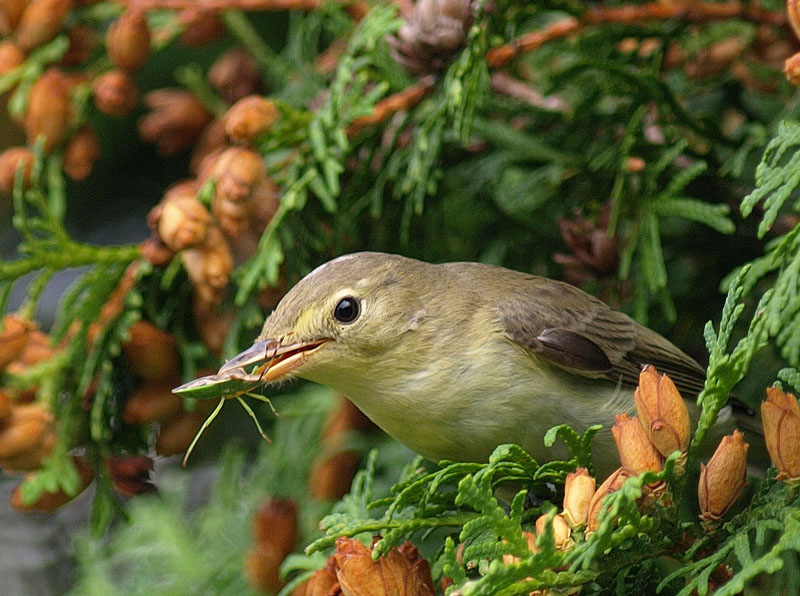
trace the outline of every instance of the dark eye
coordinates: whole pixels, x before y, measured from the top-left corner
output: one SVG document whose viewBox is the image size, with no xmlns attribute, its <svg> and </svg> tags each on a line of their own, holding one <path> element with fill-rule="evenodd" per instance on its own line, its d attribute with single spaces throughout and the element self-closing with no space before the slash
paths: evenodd
<svg viewBox="0 0 800 596">
<path fill-rule="evenodd" d="M 354 297 L 344 297 L 336 305 L 334 311 L 334 316 L 336 320 L 342 323 L 351 323 L 360 315 L 360 304 Z"/>
</svg>

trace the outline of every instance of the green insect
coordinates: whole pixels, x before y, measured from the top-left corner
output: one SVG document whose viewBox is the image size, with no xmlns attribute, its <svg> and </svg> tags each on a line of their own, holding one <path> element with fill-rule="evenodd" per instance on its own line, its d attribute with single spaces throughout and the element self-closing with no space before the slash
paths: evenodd
<svg viewBox="0 0 800 596">
<path fill-rule="evenodd" d="M 248 396 L 268 404 L 277 417 L 276 411 L 267 397 L 251 392 L 255 387 L 263 383 L 265 374 L 271 363 L 269 359 L 266 365 L 258 368 L 250 374 L 243 368 L 232 368 L 220 373 L 195 379 L 172 390 L 176 394 L 184 398 L 193 399 L 219 399 L 217 406 L 205 420 L 190 444 L 183 459 L 184 466 L 200 437 L 220 412 L 226 400 L 235 398 L 253 420 L 261 437 L 270 442 L 269 438 L 262 428 L 253 410 L 242 397 Z"/>
</svg>

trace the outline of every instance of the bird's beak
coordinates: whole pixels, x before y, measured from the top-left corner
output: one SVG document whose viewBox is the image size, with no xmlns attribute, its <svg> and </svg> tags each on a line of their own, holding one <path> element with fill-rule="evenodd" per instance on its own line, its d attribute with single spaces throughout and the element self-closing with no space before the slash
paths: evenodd
<svg viewBox="0 0 800 596">
<path fill-rule="evenodd" d="M 224 364 L 219 370 L 220 375 L 235 369 L 245 369 L 253 365 L 259 365 L 256 374 L 260 375 L 261 381 L 267 383 L 279 379 L 304 364 L 308 358 L 330 340 L 326 338 L 307 342 L 298 342 L 284 345 L 281 341 L 270 339 L 259 341 Z"/>
</svg>

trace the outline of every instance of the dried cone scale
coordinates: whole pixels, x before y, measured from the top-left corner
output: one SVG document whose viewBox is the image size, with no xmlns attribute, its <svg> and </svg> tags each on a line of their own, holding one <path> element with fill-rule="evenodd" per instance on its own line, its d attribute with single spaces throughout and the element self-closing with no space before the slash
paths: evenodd
<svg viewBox="0 0 800 596">
<path fill-rule="evenodd" d="M 233 103 L 247 96 L 259 92 L 261 88 L 261 74 L 258 64 L 249 51 L 241 47 L 235 47 L 222 55 L 213 63 L 208 72 L 207 79 L 226 102 Z"/>
<path fill-rule="evenodd" d="M 98 76 L 93 83 L 92 88 L 94 103 L 98 110 L 107 115 L 118 117 L 126 116 L 138 105 L 138 90 L 135 83 L 130 75 L 118 69 L 112 69 Z"/>
<path fill-rule="evenodd" d="M 779 472 L 778 479 L 794 483 L 800 480 L 800 407 L 796 398 L 793 394 L 787 393 L 776 387 L 770 387 L 766 390 L 767 398 L 761 405 L 761 414 L 765 440 L 771 460 Z"/>
<path fill-rule="evenodd" d="M 612 434 L 617 446 L 623 468 L 635 475 L 648 471 L 658 472 L 662 468 L 663 461 L 658 451 L 649 439 L 637 417 L 629 418 L 626 414 L 616 415 L 616 421 L 611 430 Z"/>
<path fill-rule="evenodd" d="M 671 379 L 666 375 L 659 374 L 653 366 L 647 365 L 640 374 L 639 383 L 634 395 L 638 414 L 646 434 L 662 456 L 666 457 L 675 451 L 687 452 L 691 430 L 689 414 L 685 402 Z"/>
<path fill-rule="evenodd" d="M 566 478 L 563 503 L 563 516 L 570 526 L 574 528 L 585 526 L 588 520 L 590 505 L 596 489 L 596 482 L 595 478 L 591 476 L 586 468 L 578 468 L 575 472 L 569 473 Z"/>
<path fill-rule="evenodd" d="M 554 540 L 556 550 L 567 550 L 572 546 L 571 535 L 571 528 L 569 524 L 563 516 L 558 514 L 554 515 L 544 514 L 538 517 L 535 523 L 536 536 L 540 536 L 545 535 L 548 531 L 552 531 L 552 535 Z M 548 525 L 553 529 L 549 530 Z"/>
<path fill-rule="evenodd" d="M 159 151 L 164 155 L 171 155 L 186 147 L 192 145 L 213 117 L 204 106 L 191 92 L 182 89 L 163 88 L 148 92 L 143 101 L 151 111 L 139 121 L 139 132 L 142 139 L 156 144 Z"/>
<path fill-rule="evenodd" d="M 67 144 L 64 155 L 63 168 L 66 174 L 74 180 L 82 180 L 89 176 L 95 163 L 100 155 L 100 147 L 98 138 L 93 128 L 89 125 L 84 125 L 72 138 Z"/>
<path fill-rule="evenodd" d="M 787 8 L 787 14 L 789 23 L 796 37 L 800 40 L 800 0 L 787 0 L 786 6 Z"/>
<path fill-rule="evenodd" d="M 60 489 L 55 492 L 44 492 L 34 502 L 28 503 L 24 502 L 20 486 L 17 486 L 12 495 L 11 500 L 11 506 L 16 509 L 23 511 L 34 511 L 42 513 L 46 513 L 51 512 L 74 499 L 85 490 L 94 478 L 94 471 L 91 465 L 87 459 L 83 457 L 74 457 L 73 462 L 78 472 L 80 483 L 76 494 L 69 494 L 62 489 Z"/>
<path fill-rule="evenodd" d="M 197 299 L 208 305 L 218 305 L 224 298 L 229 278 L 234 268 L 234 262 L 230 247 L 221 231 L 213 226 L 209 228 L 206 241 L 197 247 L 182 251 L 181 255 L 183 263 L 196 294 Z"/>
<path fill-rule="evenodd" d="M 157 383 L 173 379 L 179 370 L 180 362 L 175 337 L 146 321 L 138 321 L 130 327 L 130 339 L 123 344 L 122 350 L 133 374 L 150 382 Z"/>
<path fill-rule="evenodd" d="M 591 532 L 596 530 L 599 526 L 599 516 L 602 510 L 605 498 L 610 494 L 619 490 L 630 476 L 629 472 L 623 468 L 619 468 L 608 477 L 600 486 L 592 497 L 589 508 L 587 524 L 587 530 Z"/>
<path fill-rule="evenodd" d="M 230 140 L 235 143 L 249 143 L 267 132 L 277 120 L 279 113 L 273 102 L 265 97 L 258 95 L 251 95 L 241 99 L 229 108 L 224 117 L 225 132 Z"/>
<path fill-rule="evenodd" d="M 158 422 L 163 422 L 179 414 L 183 411 L 182 399 L 171 391 L 180 383 L 180 379 L 176 378 L 159 383 L 145 383 L 135 390 L 127 399 L 122 414 L 123 420 L 129 424 L 148 424 Z"/>
<path fill-rule="evenodd" d="M 785 59 L 784 72 L 788 81 L 793 85 L 800 86 L 800 53 L 796 53 Z M 800 0 L 787 0 L 787 14 L 789 23 L 797 39 L 800 39 Z"/>
<path fill-rule="evenodd" d="M 175 252 L 199 246 L 205 242 L 212 223 L 211 215 L 203 204 L 195 198 L 194 186 L 183 189 L 178 189 L 174 192 L 168 192 L 161 204 L 153 214 L 152 218 L 159 237 L 165 245 Z"/>
<path fill-rule="evenodd" d="M 701 465 L 701 470 L 698 491 L 698 495 L 701 511 L 701 518 L 705 521 L 718 521 L 736 501 L 747 483 L 747 463 L 746 458 L 749 445 L 744 440 L 743 434 L 737 430 L 731 435 L 724 436 L 712 457 L 706 465 Z"/>
<path fill-rule="evenodd" d="M 14 183 L 18 168 L 22 168 L 22 179 L 23 187 L 28 187 L 30 183 L 32 167 L 34 156 L 32 151 L 25 147 L 11 147 L 0 153 L 0 193 L 7 195 L 11 195 L 14 187 Z"/>
<path fill-rule="evenodd" d="M 384 556 L 373 562 L 371 551 L 357 540 L 343 537 L 336 540 L 336 551 L 333 556 L 337 579 L 343 594 L 350 596 L 433 596 L 434 592 L 429 565 L 409 541 L 398 547 L 393 548 Z"/>
<path fill-rule="evenodd" d="M 39 404 L 17 404 L 12 407 L 11 413 L 0 422 L 0 466 L 13 469 L 22 469 L 16 459 L 28 453 L 45 457 L 49 442 L 48 438 L 55 423 L 55 419 L 49 410 Z"/>
<path fill-rule="evenodd" d="M 24 318 L 11 314 L 3 317 L 2 328 L 0 332 L 0 370 L 3 370 L 8 364 L 16 359 L 22 352 L 28 340 L 30 333 L 35 329 L 35 325 L 30 321 Z"/>
<path fill-rule="evenodd" d="M 178 20 L 184 29 L 178 39 L 183 45 L 191 47 L 207 45 L 223 37 L 227 31 L 219 15 L 218 11 L 201 7 L 183 9 L 178 15 Z"/>
<path fill-rule="evenodd" d="M 23 120 L 23 124 L 29 144 L 32 146 L 40 136 L 45 138 L 44 149 L 47 153 L 62 143 L 65 137 L 73 115 L 70 96 L 70 79 L 65 73 L 55 68 L 49 68 L 34 83 L 31 89 L 27 111 Z"/>
<path fill-rule="evenodd" d="M 395 36 L 389 39 L 393 47 L 393 55 L 396 60 L 412 73 L 419 74 L 435 71 L 444 68 L 452 57 L 464 44 L 471 17 L 471 3 L 467 0 L 420 0 L 414 4 L 413 10 Z"/>
<path fill-rule="evenodd" d="M 21 48 L 26 51 L 30 51 L 51 40 L 60 32 L 65 18 L 72 7 L 72 0 L 29 0 L 22 13 L 16 29 L 16 38 Z"/>
<path fill-rule="evenodd" d="M 24 52 L 17 44 L 10 40 L 7 39 L 0 42 L 0 75 L 6 74 L 6 73 L 20 65 L 25 61 L 26 57 Z"/>
<path fill-rule="evenodd" d="M 244 565 L 245 575 L 252 586 L 264 592 L 275 593 L 284 585 L 279 575 L 280 566 L 288 554 L 292 552 L 297 538 L 298 515 L 295 503 L 289 499 L 271 498 L 264 502 L 253 517 L 252 529 L 254 540 L 254 544 L 246 555 Z"/>
<path fill-rule="evenodd" d="M 0 4 L 0 34 L 5 35 L 10 35 L 17 28 L 23 12 L 29 0 L 3 0 Z"/>
<path fill-rule="evenodd" d="M 127 71 L 134 71 L 141 67 L 148 59 L 150 52 L 150 46 L 151 36 L 145 15 L 141 10 L 128 9 L 109 27 L 106 37 L 106 45 L 109 56 L 114 63 L 120 68 Z"/>
<path fill-rule="evenodd" d="M 104 461 L 105 465 L 116 491 L 123 496 L 133 496 L 154 491 L 155 487 L 150 480 L 150 474 L 153 468 L 153 461 L 150 457 L 142 455 L 125 455 L 123 456 L 111 456 Z"/>
</svg>

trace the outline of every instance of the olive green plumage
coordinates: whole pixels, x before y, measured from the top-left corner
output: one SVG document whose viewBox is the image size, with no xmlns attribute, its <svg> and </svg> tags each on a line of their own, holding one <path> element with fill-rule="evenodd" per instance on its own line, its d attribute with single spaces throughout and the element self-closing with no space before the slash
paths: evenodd
<svg viewBox="0 0 800 596">
<path fill-rule="evenodd" d="M 632 389 L 643 364 L 652 364 L 672 377 L 686 398 L 700 391 L 706 374 L 697 363 L 664 338 L 571 285 L 540 277 L 477 263 L 430 264 L 394 255 L 367 252 L 343 256 L 317 268 L 289 291 L 265 323 L 260 338 L 295 344 L 327 341 L 289 374 L 324 384 L 346 395 L 385 431 L 427 458 L 484 461 L 497 444 L 517 442 L 542 461 L 564 454 L 544 447 L 542 437 L 550 427 L 566 422 L 580 431 L 597 422 L 610 426 L 616 413 L 633 411 Z M 593 453 L 601 469 L 610 470 L 618 464 L 609 435 L 599 437 Z M 335 311 L 342 299 L 354 300 L 359 311 L 353 321 L 340 322 Z"/>
</svg>

